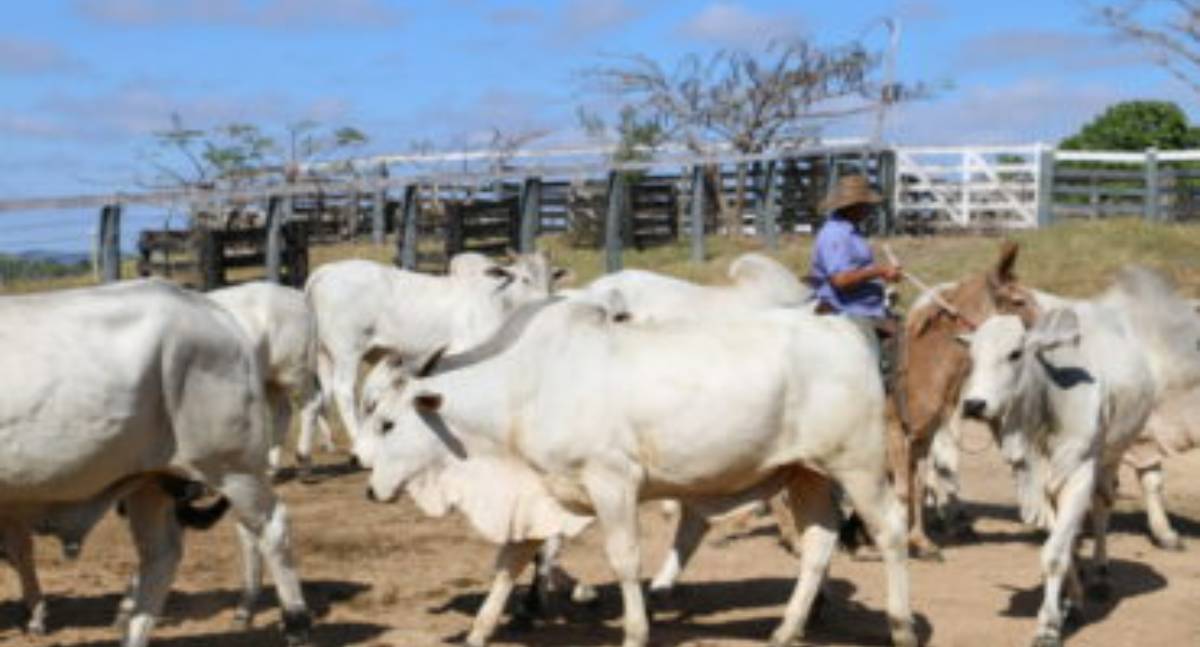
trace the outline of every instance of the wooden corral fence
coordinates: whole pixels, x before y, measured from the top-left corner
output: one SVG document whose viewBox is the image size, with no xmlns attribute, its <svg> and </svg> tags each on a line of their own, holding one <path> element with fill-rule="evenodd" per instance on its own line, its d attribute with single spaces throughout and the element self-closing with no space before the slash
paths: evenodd
<svg viewBox="0 0 1200 647">
<path fill-rule="evenodd" d="M 752 154 L 723 153 L 698 157 L 686 152 L 661 151 L 650 161 L 613 164 L 608 150 L 532 151 L 511 155 L 486 172 L 388 172 L 387 163 L 414 163 L 414 157 L 364 159 L 356 163 L 381 165 L 377 177 L 355 172 L 277 185 L 216 191 L 188 187 L 151 193 L 0 201 L 0 212 L 102 207 L 96 252 L 104 281 L 120 278 L 120 218 L 123 205 L 238 205 L 261 211 L 264 204 L 275 204 L 266 226 L 249 233 L 217 234 L 210 246 L 223 249 L 204 256 L 214 264 L 197 270 L 209 286 L 230 280 L 223 271 L 263 263 L 267 278 L 297 282 L 303 273 L 306 244 L 365 237 L 382 246 L 394 230 L 397 261 L 402 267 L 444 271 L 447 257 L 465 249 L 490 253 L 531 250 L 538 235 L 564 231 L 576 244 L 604 247 L 608 271 L 622 267 L 622 251 L 690 239 L 693 260 L 704 259 L 706 233 L 759 235 L 770 248 L 781 235 L 811 233 L 823 222 L 819 202 L 840 176 L 848 173 L 865 174 L 886 199 L 868 226 L 875 232 L 930 233 L 947 229 L 1037 228 L 1063 218 L 1127 215 L 1175 221 L 1196 219 L 1200 202 L 1200 151 L 1124 153 L 1057 151 L 1042 145 L 999 147 L 875 147 L 857 143 Z M 189 256 L 178 235 L 161 233 L 144 236 L 146 271 L 174 272 L 164 265 Z M 556 155 L 577 156 L 557 164 L 542 163 Z M 483 152 L 458 154 L 463 160 L 488 158 Z M 450 158 L 435 156 L 428 161 L 445 164 Z"/>
<path fill-rule="evenodd" d="M 262 273 L 250 274 L 243 272 L 236 280 L 230 275 L 248 268 L 266 268 L 269 231 L 266 227 L 223 230 L 201 228 L 186 230 L 145 230 L 140 233 L 137 244 L 139 257 L 136 271 L 142 276 L 161 276 L 206 291 L 251 278 L 268 278 Z M 277 282 L 301 288 L 308 275 L 308 230 L 304 222 L 289 222 L 280 228 L 282 242 Z"/>
</svg>

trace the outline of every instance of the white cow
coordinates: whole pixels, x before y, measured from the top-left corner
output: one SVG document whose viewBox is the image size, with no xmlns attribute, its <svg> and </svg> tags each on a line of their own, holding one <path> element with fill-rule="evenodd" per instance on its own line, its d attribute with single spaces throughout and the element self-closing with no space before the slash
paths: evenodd
<svg viewBox="0 0 1200 647">
<path fill-rule="evenodd" d="M 962 415 L 989 422 L 1016 476 L 1023 519 L 1052 529 L 1041 553 L 1046 593 L 1039 616 L 1035 645 L 1060 645 L 1063 619 L 1060 597 L 1065 582 L 1071 601 L 1082 604 L 1082 594 L 1072 561 L 1076 538 L 1090 502 L 1100 585 L 1107 586 L 1106 528 L 1116 471 L 1123 454 L 1139 435 L 1160 395 L 1200 381 L 1200 326 L 1181 325 L 1177 313 L 1182 302 L 1172 297 L 1150 274 L 1135 271 L 1124 274 L 1119 285 L 1097 301 L 1070 301 L 1038 294 L 1044 314 L 1029 332 L 1015 315 L 987 319 L 970 338 L 972 369 L 963 394 Z M 1191 344 L 1190 355 L 1174 357 L 1176 350 Z"/>
<path fill-rule="evenodd" d="M 96 288 L 0 299 L 0 509 L 5 519 L 33 525 L 50 508 L 100 501 L 133 484 L 124 499 L 140 559 L 123 646 L 144 647 L 167 593 L 182 551 L 174 499 L 147 476 L 169 474 L 201 481 L 229 500 L 248 551 L 267 558 L 283 605 L 285 632 L 294 643 L 305 642 L 311 622 L 291 559 L 286 508 L 274 496 L 265 473 L 270 434 L 265 425 L 266 411 L 261 372 L 248 339 L 230 314 L 207 299 L 152 279 Z"/>
<path fill-rule="evenodd" d="M 771 644 L 787 645 L 801 632 L 835 544 L 837 517 L 830 489 L 839 482 L 876 536 L 888 572 L 888 611 L 895 643 L 916 645 L 908 599 L 904 515 L 886 477 L 883 387 L 866 338 L 848 321 L 792 311 L 753 313 L 720 321 L 613 324 L 602 308 L 568 301 L 522 308 L 490 341 L 475 350 L 438 362 L 436 357 L 407 383 L 384 398 L 366 420 L 355 449 L 364 465 L 373 466 L 368 493 L 380 500 L 393 500 L 404 487 L 424 509 L 438 510 L 455 504 L 487 538 L 503 543 L 493 585 L 467 641 L 480 646 L 490 636 L 515 579 L 545 537 L 577 531 L 594 514 L 604 527 L 606 553 L 619 579 L 624 603 L 626 647 L 646 645 L 648 628 L 640 585 L 637 504 L 642 500 L 674 498 L 686 501 L 757 498 L 785 483 L 805 540 L 800 578 Z"/>
<path fill-rule="evenodd" d="M 306 302 L 304 293 L 293 288 L 268 282 L 254 282 L 207 292 L 208 296 L 231 312 L 246 332 L 255 348 L 260 365 L 265 368 L 265 393 L 270 407 L 274 432 L 274 442 L 268 458 L 273 471 L 279 470 L 281 452 L 291 425 L 293 400 L 303 403 L 300 442 L 297 448 L 297 457 L 303 471 L 310 464 L 314 426 L 320 426 L 325 449 L 332 452 L 333 446 L 328 427 L 320 417 L 322 405 L 316 379 L 316 320 Z"/>
<path fill-rule="evenodd" d="M 317 369 L 325 402 L 335 401 L 345 429 L 352 439 L 357 434 L 359 413 L 355 397 L 359 367 L 369 354 L 382 351 L 408 363 L 446 344 L 456 349 L 467 348 L 483 340 L 501 325 L 506 315 L 521 304 L 549 296 L 554 281 L 561 277 L 541 254 L 522 255 L 510 266 L 499 265 L 476 253 L 456 255 L 447 276 L 435 276 L 412 272 L 365 260 L 350 260 L 324 265 L 311 275 L 304 291 L 317 319 L 318 343 Z"/>
</svg>

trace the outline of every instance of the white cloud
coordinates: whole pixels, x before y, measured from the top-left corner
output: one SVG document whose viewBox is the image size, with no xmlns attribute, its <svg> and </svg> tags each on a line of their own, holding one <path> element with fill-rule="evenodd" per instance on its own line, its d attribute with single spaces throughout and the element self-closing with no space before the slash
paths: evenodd
<svg viewBox="0 0 1200 647">
<path fill-rule="evenodd" d="M 1146 64 L 1150 59 L 1137 49 L 1100 35 L 1062 30 L 1032 29 L 1012 29 L 992 32 L 965 42 L 957 59 L 957 65 L 963 69 L 987 69 L 1016 67 L 1023 70 L 1032 65 L 1055 68 L 1064 71 L 1072 71 Z"/>
<path fill-rule="evenodd" d="M 897 17 L 904 21 L 921 22 L 930 22 L 942 20 L 948 16 L 948 10 L 938 2 L 926 0 L 910 0 L 898 3 L 896 10 Z"/>
<path fill-rule="evenodd" d="M 84 17 L 97 23 L 119 27 L 147 27 L 207 25 L 289 29 L 301 29 L 339 27 L 388 27 L 399 24 L 401 13 L 380 0 L 267 0 L 263 3 L 243 0 L 77 0 L 76 7 Z"/>
<path fill-rule="evenodd" d="M 711 3 L 679 27 L 678 32 L 685 37 L 722 46 L 747 48 L 761 46 L 772 40 L 800 36 L 803 32 L 803 22 L 795 16 L 771 15 L 755 12 L 738 3 L 722 1 Z"/>
<path fill-rule="evenodd" d="M 17 75 L 37 75 L 78 72 L 84 69 L 83 63 L 54 43 L 47 41 L 7 38 L 2 38 L 0 42 L 0 74 Z"/>
<path fill-rule="evenodd" d="M 1052 143 L 1077 131 L 1080 127 L 1110 104 L 1135 97 L 1110 84 L 1064 84 L 1061 79 L 1041 78 L 1023 80 L 1000 86 L 981 85 L 943 99 L 909 104 L 891 111 L 888 129 L 889 139 L 908 144 L 1016 144 L 1040 141 Z"/>
</svg>

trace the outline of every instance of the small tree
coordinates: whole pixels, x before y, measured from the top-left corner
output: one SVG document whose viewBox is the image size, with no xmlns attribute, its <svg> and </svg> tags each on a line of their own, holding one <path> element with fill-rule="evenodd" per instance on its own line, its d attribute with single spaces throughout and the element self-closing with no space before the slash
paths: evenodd
<svg viewBox="0 0 1200 647">
<path fill-rule="evenodd" d="M 1095 150 L 1140 151 L 1153 147 L 1163 150 L 1173 150 L 1197 147 L 1200 143 L 1200 131 L 1190 125 L 1186 115 L 1180 107 L 1171 102 L 1142 100 L 1122 102 L 1108 107 L 1105 111 L 1083 127 L 1080 132 L 1063 140 L 1059 147 L 1068 150 Z"/>
<path fill-rule="evenodd" d="M 1200 2 L 1193 0 L 1139 0 L 1103 4 L 1096 8 L 1099 18 L 1118 35 L 1148 47 L 1155 57 L 1156 61 L 1193 90 L 1200 93 Z"/>
</svg>

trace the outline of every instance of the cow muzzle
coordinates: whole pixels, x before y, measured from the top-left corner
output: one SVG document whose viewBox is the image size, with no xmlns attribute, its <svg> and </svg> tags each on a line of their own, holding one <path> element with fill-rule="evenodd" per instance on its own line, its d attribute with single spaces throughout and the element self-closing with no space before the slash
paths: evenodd
<svg viewBox="0 0 1200 647">
<path fill-rule="evenodd" d="M 974 398 L 964 400 L 962 404 L 962 414 L 965 418 L 983 421 L 986 421 L 987 402 L 981 399 Z"/>
</svg>

